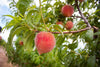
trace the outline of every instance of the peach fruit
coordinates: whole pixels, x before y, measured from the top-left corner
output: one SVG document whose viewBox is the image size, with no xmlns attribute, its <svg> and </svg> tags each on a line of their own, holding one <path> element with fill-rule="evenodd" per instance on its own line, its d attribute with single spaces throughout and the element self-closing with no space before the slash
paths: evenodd
<svg viewBox="0 0 100 67">
<path fill-rule="evenodd" d="M 63 22 L 61 21 L 56 22 L 57 25 L 63 25 Z"/>
<path fill-rule="evenodd" d="M 73 26 L 73 22 L 72 21 L 68 21 L 65 26 L 67 30 L 70 30 Z"/>
<path fill-rule="evenodd" d="M 22 45 L 23 45 L 23 41 L 19 41 L 19 44 Z"/>
<path fill-rule="evenodd" d="M 74 13 L 74 8 L 70 5 L 64 5 L 61 10 L 61 12 L 65 17 L 69 17 L 73 15 L 72 14 Z"/>
<path fill-rule="evenodd" d="M 40 55 L 44 53 L 50 52 L 54 47 L 56 43 L 56 42 L 55 38 L 53 34 L 49 32 L 40 32 L 36 35 L 35 39 L 35 43 L 37 50 L 39 54 Z"/>
<path fill-rule="evenodd" d="M 79 2 L 83 2 L 85 0 L 79 0 Z"/>
</svg>

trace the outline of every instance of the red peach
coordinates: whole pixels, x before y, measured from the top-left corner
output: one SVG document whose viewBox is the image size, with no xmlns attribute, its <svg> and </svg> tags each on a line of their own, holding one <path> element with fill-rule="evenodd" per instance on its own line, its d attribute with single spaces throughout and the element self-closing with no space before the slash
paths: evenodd
<svg viewBox="0 0 100 67">
<path fill-rule="evenodd" d="M 85 0 L 79 0 L 79 2 L 83 2 Z"/>
<path fill-rule="evenodd" d="M 72 21 L 68 21 L 65 26 L 66 28 L 66 29 L 70 30 L 73 26 L 73 22 Z"/>
<path fill-rule="evenodd" d="M 35 40 L 35 44 L 39 54 L 41 55 L 41 54 L 49 52 L 53 49 L 56 43 L 56 42 L 55 38 L 53 34 L 49 32 L 40 32 L 36 35 Z"/>
<path fill-rule="evenodd" d="M 68 17 L 72 16 L 72 15 L 74 12 L 74 8 L 70 5 L 66 5 L 64 6 L 63 6 L 61 10 L 62 14 L 66 17 Z"/>
<path fill-rule="evenodd" d="M 63 22 L 61 21 L 56 22 L 57 25 L 63 25 Z"/>
<path fill-rule="evenodd" d="M 23 45 L 23 41 L 20 41 L 19 44 L 22 45 Z"/>
</svg>

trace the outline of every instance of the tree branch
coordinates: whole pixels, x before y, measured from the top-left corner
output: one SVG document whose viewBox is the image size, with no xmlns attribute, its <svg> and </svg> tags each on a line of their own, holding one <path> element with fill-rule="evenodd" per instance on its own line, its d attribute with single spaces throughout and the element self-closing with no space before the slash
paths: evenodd
<svg viewBox="0 0 100 67">
<path fill-rule="evenodd" d="M 57 34 L 63 34 L 61 33 L 66 34 L 73 33 L 77 33 L 88 30 L 92 28 L 88 21 L 83 14 L 80 9 L 78 4 L 78 0 L 75 0 L 75 3 L 80 15 L 82 16 L 71 16 L 73 17 L 80 18 L 84 20 L 84 21 L 87 25 L 87 27 L 83 29 L 81 29 L 77 31 L 73 31 L 61 32 L 63 33 L 59 32 L 52 32 L 50 33 Z M 43 19 L 41 4 L 41 0 L 39 0 L 40 4 L 40 7 L 42 19 L 45 25 L 44 17 Z M 33 31 L 36 32 L 41 32 L 39 31 Z M 50 32 L 50 31 L 49 30 L 49 32 Z"/>
<path fill-rule="evenodd" d="M 83 19 L 83 17 L 79 16 L 70 16 L 73 17 L 79 18 Z"/>
<path fill-rule="evenodd" d="M 88 21 L 83 14 L 80 9 L 78 4 L 78 0 L 75 0 L 76 6 L 78 10 L 80 15 L 81 15 L 82 19 L 84 20 L 87 25 L 87 26 L 91 28 L 91 26 Z"/>
<path fill-rule="evenodd" d="M 44 23 L 45 25 L 45 23 L 42 12 L 41 1 L 42 0 L 39 0 L 40 7 L 40 11 L 41 13 L 42 19 Z"/>
<path fill-rule="evenodd" d="M 49 31 L 48 27 L 46 26 L 44 18 L 42 12 L 41 0 L 39 0 L 40 7 L 39 5 L 40 8 L 41 16 L 46 29 Z"/>
<path fill-rule="evenodd" d="M 78 33 L 84 31 L 91 29 L 90 27 L 86 27 L 86 28 L 76 31 L 73 31 L 63 32 L 63 34 L 74 33 Z M 61 32 L 51 32 L 54 34 L 61 34 Z"/>
<path fill-rule="evenodd" d="M 84 31 L 91 29 L 90 27 L 86 27 L 86 28 L 78 30 L 79 31 L 71 31 L 63 32 L 63 34 L 67 34 L 72 33 L 78 33 Z M 61 32 L 52 32 L 50 33 L 57 34 L 62 34 Z M 36 32 L 41 32 L 39 31 L 33 31 Z"/>
</svg>

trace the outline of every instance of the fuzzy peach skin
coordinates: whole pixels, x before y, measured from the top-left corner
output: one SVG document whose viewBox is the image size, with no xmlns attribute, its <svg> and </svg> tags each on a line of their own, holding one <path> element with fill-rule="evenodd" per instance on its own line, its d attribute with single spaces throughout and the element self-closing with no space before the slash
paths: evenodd
<svg viewBox="0 0 100 67">
<path fill-rule="evenodd" d="M 73 22 L 71 21 L 67 21 L 66 26 L 65 24 L 66 29 L 70 30 L 73 26 Z"/>
<path fill-rule="evenodd" d="M 50 52 L 54 47 L 56 43 L 56 42 L 55 38 L 53 34 L 49 32 L 40 32 L 36 35 L 35 39 L 35 43 L 37 50 L 39 54 L 40 55 L 44 53 Z"/>
<path fill-rule="evenodd" d="M 74 8 L 70 5 L 64 5 L 61 10 L 61 12 L 65 17 L 69 17 L 73 15 L 72 14 L 74 13 Z"/>
<path fill-rule="evenodd" d="M 22 45 L 23 45 L 23 41 L 19 41 L 19 44 Z"/>
<path fill-rule="evenodd" d="M 85 0 L 79 0 L 79 2 L 83 2 Z"/>
<path fill-rule="evenodd" d="M 57 25 L 63 25 L 63 22 L 61 21 L 56 22 Z"/>
</svg>

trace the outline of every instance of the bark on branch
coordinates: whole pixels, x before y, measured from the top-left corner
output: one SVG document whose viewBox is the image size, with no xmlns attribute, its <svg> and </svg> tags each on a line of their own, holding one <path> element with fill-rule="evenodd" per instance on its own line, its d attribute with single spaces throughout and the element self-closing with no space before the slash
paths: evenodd
<svg viewBox="0 0 100 67">
<path fill-rule="evenodd" d="M 87 26 L 91 28 L 91 26 L 86 18 L 81 11 L 78 4 L 78 0 L 75 0 L 75 3 L 80 15 L 81 15 L 82 18 L 87 25 Z"/>
<path fill-rule="evenodd" d="M 81 16 L 70 16 L 74 18 L 75 17 L 75 18 L 79 18 L 83 19 Z"/>
<path fill-rule="evenodd" d="M 74 33 L 78 33 L 84 31 L 91 29 L 90 27 L 86 27 L 86 28 L 78 30 L 79 31 L 73 31 L 61 32 L 63 33 L 59 32 L 52 32 L 50 33 L 57 34 L 63 34 L 61 33 L 65 34 Z M 41 32 L 39 31 L 33 31 L 36 32 Z"/>
</svg>

